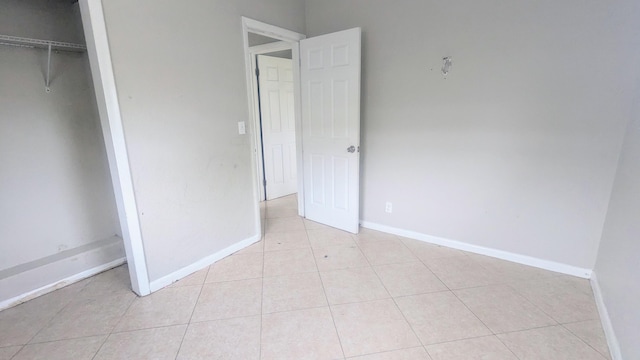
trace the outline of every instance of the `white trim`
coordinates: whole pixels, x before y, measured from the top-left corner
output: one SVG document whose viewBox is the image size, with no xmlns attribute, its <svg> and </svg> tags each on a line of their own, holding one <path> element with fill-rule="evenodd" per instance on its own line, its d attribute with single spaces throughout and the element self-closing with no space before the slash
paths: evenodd
<svg viewBox="0 0 640 360">
<path fill-rule="evenodd" d="M 619 343 L 606 307 L 595 271 L 592 272 L 590 280 L 595 300 L 603 330 L 605 335 L 612 360 L 623 360 Z"/>
<path fill-rule="evenodd" d="M 370 222 L 361 220 L 361 226 L 365 228 L 376 230 L 404 237 L 422 241 L 465 251 L 497 258 L 521 264 L 587 279 L 591 278 L 592 270 L 573 266 L 548 260 L 533 257 L 496 249 L 471 244 L 429 235 Z"/>
<path fill-rule="evenodd" d="M 196 262 L 158 279 L 151 282 L 150 286 L 152 293 L 167 286 L 187 276 L 212 264 L 228 256 L 253 244 L 257 242 L 261 239 L 261 234 L 259 234 L 232 245 L 214 254 L 208 256 Z"/>
<path fill-rule="evenodd" d="M 293 49 L 291 43 L 283 41 L 274 42 L 265 44 L 257 45 L 249 47 L 250 52 L 253 54 L 265 54 L 267 53 L 287 50 Z"/>
<path fill-rule="evenodd" d="M 105 20 L 101 0 L 81 0 L 79 3 L 81 12 L 92 76 L 110 169 L 116 202 L 133 291 L 142 296 L 150 294 L 149 280 L 136 201 L 119 104 Z"/>
<path fill-rule="evenodd" d="M 303 169 L 302 144 L 301 96 L 300 91 L 300 71 L 299 48 L 299 41 L 306 38 L 306 36 L 295 32 L 245 17 L 241 17 L 242 23 L 242 31 L 245 62 L 246 86 L 249 114 L 254 118 L 253 121 L 249 121 L 251 131 L 254 135 L 252 138 L 252 148 L 254 151 L 252 171 L 258 172 L 258 144 L 256 139 L 257 129 L 255 122 L 255 116 L 256 112 L 253 79 L 255 78 L 252 68 L 252 57 L 248 41 L 248 32 L 277 39 L 291 44 L 292 53 L 294 86 L 294 91 L 296 138 L 296 150 L 298 174 L 298 214 L 304 217 L 304 196 L 303 177 L 300 169 Z M 252 173 L 257 185 L 254 188 L 255 210 L 255 229 L 256 233 L 261 233 L 260 198 L 261 191 L 260 176 L 256 173 Z"/>
<path fill-rule="evenodd" d="M 68 277 L 54 283 L 43 286 L 39 288 L 17 296 L 0 302 L 0 310 L 6 309 L 59 289 L 82 280 L 126 263 L 126 259 L 124 257 L 112 261 L 108 263 L 100 265 Z"/>
</svg>

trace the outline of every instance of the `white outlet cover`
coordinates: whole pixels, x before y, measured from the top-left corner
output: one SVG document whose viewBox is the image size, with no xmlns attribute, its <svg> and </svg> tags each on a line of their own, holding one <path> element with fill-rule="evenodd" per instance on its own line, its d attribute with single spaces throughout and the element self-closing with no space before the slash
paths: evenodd
<svg viewBox="0 0 640 360">
<path fill-rule="evenodd" d="M 238 121 L 238 130 L 240 135 L 246 134 L 245 122 L 244 121 L 240 121 L 239 123 Z"/>
</svg>

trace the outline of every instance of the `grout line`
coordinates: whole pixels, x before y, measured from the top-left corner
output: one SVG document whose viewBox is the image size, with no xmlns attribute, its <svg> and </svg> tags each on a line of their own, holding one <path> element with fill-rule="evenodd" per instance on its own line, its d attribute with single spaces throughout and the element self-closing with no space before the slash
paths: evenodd
<svg viewBox="0 0 640 360">
<path fill-rule="evenodd" d="M 375 268 L 371 263 L 368 258 L 363 252 L 364 257 L 369 264 L 375 275 L 393 302 L 397 310 L 401 315 L 405 322 L 409 327 L 417 340 L 424 348 L 424 344 L 418 335 L 416 331 L 400 308 L 395 298 L 391 294 L 391 293 L 384 284 L 384 283 L 375 269 Z M 360 245 L 356 240 L 356 244 L 361 252 L 362 252 Z M 414 256 L 414 255 L 409 248 L 410 253 Z M 425 347 L 425 352 L 427 352 L 426 349 Z M 403 244 L 403 246 L 407 246 Z"/>
<path fill-rule="evenodd" d="M 203 282 L 200 286 L 199 293 L 192 310 L 183 335 L 180 344 L 176 353 L 175 358 L 177 359 L 184 343 L 185 338 L 192 320 L 194 314 L 204 287 L 205 283 Z M 206 278 L 205 276 L 205 280 L 206 282 Z M 210 270 L 210 265 L 209 268 Z M 165 327 L 167 326 L 162 326 Z"/>
<path fill-rule="evenodd" d="M 559 324 L 559 325 L 575 337 L 579 339 L 582 342 L 591 348 L 597 353 L 605 357 L 605 358 L 609 358 L 596 349 L 590 344 L 584 340 L 579 336 L 564 325 L 571 323 L 566 323 L 564 324 Z M 599 325 L 599 320 L 584 320 L 587 321 L 597 321 Z M 606 337 L 605 339 L 605 344 L 606 342 Z M 582 321 L 577 321 L 580 322 L 584 322 Z M 576 323 L 578 322 L 573 322 Z"/>
<path fill-rule="evenodd" d="M 311 250 L 313 258 L 317 271 L 325 298 L 327 306 L 329 310 L 336 335 L 337 339 L 338 339 L 342 354 L 343 358 L 346 358 L 346 356 L 342 342 L 335 322 L 335 318 L 326 291 L 318 265 L 316 260 L 315 253 L 313 247 L 311 247 Z M 303 224 L 305 228 L 305 233 L 307 237 L 307 241 L 310 243 L 307 226 L 303 219 Z"/>
<path fill-rule="evenodd" d="M 264 280 L 265 258 L 266 232 L 266 227 L 268 207 L 269 203 L 265 199 L 264 212 L 264 218 L 262 224 L 262 228 L 261 241 L 263 242 L 262 247 L 262 262 L 261 285 L 260 308 L 260 332 L 258 341 L 259 343 L 259 359 L 263 358 L 262 357 L 262 347 L 263 329 L 264 321 L 263 323 L 264 313 L 263 309 L 264 299 Z"/>
</svg>

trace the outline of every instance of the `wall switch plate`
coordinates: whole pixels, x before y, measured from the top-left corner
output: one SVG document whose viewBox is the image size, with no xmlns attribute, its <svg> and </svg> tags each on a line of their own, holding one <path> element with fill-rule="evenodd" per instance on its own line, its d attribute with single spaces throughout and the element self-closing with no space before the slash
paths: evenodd
<svg viewBox="0 0 640 360">
<path fill-rule="evenodd" d="M 246 134 L 245 122 L 244 121 L 240 121 L 239 123 L 238 121 L 238 130 L 240 135 Z"/>
<path fill-rule="evenodd" d="M 387 213 L 392 213 L 392 203 L 390 202 L 386 202 L 385 211 Z"/>
</svg>

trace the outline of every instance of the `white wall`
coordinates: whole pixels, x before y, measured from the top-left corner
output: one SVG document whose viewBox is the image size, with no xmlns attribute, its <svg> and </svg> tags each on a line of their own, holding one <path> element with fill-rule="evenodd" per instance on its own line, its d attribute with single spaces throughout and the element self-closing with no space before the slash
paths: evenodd
<svg viewBox="0 0 640 360">
<path fill-rule="evenodd" d="M 86 54 L 68 53 L 52 54 L 51 93 L 45 93 L 46 50 L 0 46 L 0 240 L 0 307 L 11 304 L 5 301 L 85 271 L 123 258 L 122 241 L 116 236 L 119 231 L 114 199 L 89 73 Z M 78 8 L 69 2 L 33 1 L 13 1 L 0 2 L 0 34 L 77 42 L 83 41 Z"/>
<path fill-rule="evenodd" d="M 363 29 L 362 152 L 362 218 L 366 221 L 588 269 L 593 268 L 631 98 L 638 72 L 638 42 L 630 35 L 637 31 L 638 7 L 630 0 L 616 2 L 459 0 L 447 1 L 341 1 L 307 0 L 306 5 L 307 36 L 312 36 L 358 26 Z M 453 56 L 453 67 L 445 80 L 440 72 L 443 56 Z M 385 201 L 393 202 L 393 214 L 384 213 Z"/>
<path fill-rule="evenodd" d="M 103 4 L 118 94 L 134 186 L 150 280 L 156 281 L 239 242 L 260 235 L 256 228 L 253 166 L 250 142 L 251 134 L 237 135 L 237 121 L 245 121 L 250 125 L 246 97 L 241 16 L 245 16 L 300 32 L 304 32 L 304 3 L 296 0 L 260 1 L 213 1 L 169 2 L 112 0 Z"/>
<path fill-rule="evenodd" d="M 640 359 L 640 346 L 638 328 L 640 321 L 640 312 L 638 306 L 640 302 L 640 266 L 638 262 L 640 251 L 640 86 L 635 100 L 636 111 L 628 128 L 614 184 L 595 269 L 600 290 L 624 359 Z"/>
</svg>

